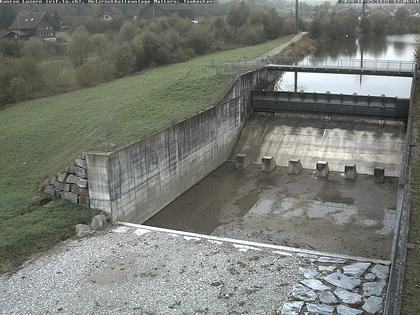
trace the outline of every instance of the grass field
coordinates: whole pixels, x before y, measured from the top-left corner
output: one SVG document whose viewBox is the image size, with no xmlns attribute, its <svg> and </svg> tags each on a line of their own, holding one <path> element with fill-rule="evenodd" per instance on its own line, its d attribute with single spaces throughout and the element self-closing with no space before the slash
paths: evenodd
<svg viewBox="0 0 420 315">
<path fill-rule="evenodd" d="M 413 196 L 410 221 L 409 242 L 413 246 L 408 249 L 405 274 L 404 283 L 404 288 L 402 308 L 401 314 L 406 315 L 416 315 L 420 314 L 420 230 L 420 153 L 419 149 L 420 137 L 420 84 L 417 82 L 415 106 L 413 112 L 413 116 L 415 124 L 415 134 L 417 147 L 415 160 L 413 164 L 412 177 Z"/>
<path fill-rule="evenodd" d="M 216 74 L 215 69 L 210 67 L 211 61 L 220 62 L 241 59 L 252 59 L 290 39 L 289 36 L 259 45 L 224 51 L 203 56 L 189 61 L 148 70 L 141 74 L 107 83 L 93 88 L 80 90 L 65 94 L 16 104 L 0 111 L 0 271 L 12 270 L 32 254 L 47 249 L 58 242 L 71 236 L 76 223 L 87 222 L 93 214 L 92 210 L 84 209 L 63 201 L 55 201 L 47 206 L 40 206 L 36 199 L 38 185 L 48 176 L 56 173 L 84 151 L 90 145 L 100 146 L 102 139 L 117 146 L 131 142 L 196 112 L 208 106 L 216 94 L 223 90 L 231 80 L 230 76 Z"/>
</svg>

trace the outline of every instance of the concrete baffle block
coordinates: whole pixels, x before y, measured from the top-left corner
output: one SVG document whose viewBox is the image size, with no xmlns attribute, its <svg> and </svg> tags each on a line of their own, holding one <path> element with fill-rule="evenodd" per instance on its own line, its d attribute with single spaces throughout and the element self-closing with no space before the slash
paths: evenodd
<svg viewBox="0 0 420 315">
<path fill-rule="evenodd" d="M 236 157 L 235 161 L 236 163 L 236 169 L 246 169 L 250 164 L 250 162 L 248 156 L 245 154 L 237 154 Z"/>
<path fill-rule="evenodd" d="M 329 173 L 329 169 L 328 162 L 324 161 L 318 161 L 316 165 L 316 173 L 318 177 L 327 178 Z"/>
<path fill-rule="evenodd" d="M 288 174 L 291 175 L 299 175 L 302 171 L 303 168 L 301 163 L 300 159 L 290 159 L 288 163 Z"/>
<path fill-rule="evenodd" d="M 271 156 L 265 156 L 263 157 L 262 158 L 262 171 L 265 172 L 271 172 L 276 166 L 276 164 L 274 158 Z"/>
<path fill-rule="evenodd" d="M 374 170 L 374 182 L 377 183 L 384 183 L 385 173 L 385 171 L 383 167 L 375 167 Z"/>
<path fill-rule="evenodd" d="M 357 178 L 357 172 L 356 165 L 354 164 L 348 164 L 350 165 L 345 165 L 344 174 L 344 178 L 347 180 L 353 181 L 354 180 Z"/>
</svg>

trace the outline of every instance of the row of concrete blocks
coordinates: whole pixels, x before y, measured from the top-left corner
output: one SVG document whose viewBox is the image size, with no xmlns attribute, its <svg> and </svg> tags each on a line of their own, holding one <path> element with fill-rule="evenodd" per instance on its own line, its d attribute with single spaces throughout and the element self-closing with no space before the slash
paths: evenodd
<svg viewBox="0 0 420 315">
<path fill-rule="evenodd" d="M 298 175 L 302 172 L 303 168 L 300 159 L 291 159 L 288 163 L 288 175 Z M 316 173 L 318 177 L 327 178 L 329 174 L 329 169 L 328 162 L 324 161 L 320 161 L 316 163 Z M 262 171 L 266 172 L 270 172 L 277 166 L 275 161 L 272 156 L 263 156 L 262 159 Z M 236 169 L 246 169 L 250 164 L 250 160 L 246 154 L 236 154 Z M 344 172 L 344 178 L 347 180 L 355 180 L 357 177 L 357 170 L 355 164 L 345 165 Z M 383 183 L 385 176 L 385 172 L 384 168 L 380 167 L 376 167 L 374 170 L 374 183 Z"/>
</svg>

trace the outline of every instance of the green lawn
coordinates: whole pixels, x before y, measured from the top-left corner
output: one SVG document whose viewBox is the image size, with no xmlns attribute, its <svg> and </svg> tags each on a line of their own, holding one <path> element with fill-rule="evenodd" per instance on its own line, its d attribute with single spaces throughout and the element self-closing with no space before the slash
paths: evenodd
<svg viewBox="0 0 420 315">
<path fill-rule="evenodd" d="M 415 106 L 413 112 L 413 116 L 415 124 L 415 133 L 417 148 L 415 160 L 413 164 L 412 177 L 413 196 L 410 221 L 409 242 L 415 246 L 408 249 L 405 273 L 402 309 L 401 315 L 416 315 L 420 314 L 420 240 L 420 157 L 418 147 L 420 139 L 420 84 L 417 82 Z"/>
<path fill-rule="evenodd" d="M 148 70 L 141 74 L 106 83 L 93 88 L 80 90 L 69 93 L 16 104 L 0 111 L 0 271 L 11 270 L 33 253 L 49 248 L 57 242 L 72 235 L 74 224 L 88 221 L 93 212 L 62 201 L 55 201 L 46 207 L 40 206 L 34 197 L 37 193 L 37 187 L 46 177 L 56 173 L 89 147 L 115 147 L 132 142 L 146 135 L 207 107 L 215 96 L 223 90 L 231 80 L 230 76 L 216 74 L 215 69 L 210 67 L 212 61 L 217 63 L 241 59 L 252 59 L 288 40 L 289 36 L 259 45 L 224 51 L 203 56 L 189 61 Z"/>
<path fill-rule="evenodd" d="M 56 38 L 58 39 L 60 38 L 66 40 L 67 42 L 71 42 L 72 38 L 71 33 L 69 32 L 61 31 L 56 33 Z"/>
</svg>

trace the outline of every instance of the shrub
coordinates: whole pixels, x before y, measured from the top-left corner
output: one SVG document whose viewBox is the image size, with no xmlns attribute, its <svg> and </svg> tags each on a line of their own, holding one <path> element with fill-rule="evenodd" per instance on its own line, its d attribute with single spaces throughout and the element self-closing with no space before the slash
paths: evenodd
<svg viewBox="0 0 420 315">
<path fill-rule="evenodd" d="M 96 84 L 98 79 L 96 68 L 94 64 L 88 63 L 86 63 L 79 66 L 76 71 L 76 75 L 77 83 L 82 87 L 87 87 L 92 86 Z"/>
<path fill-rule="evenodd" d="M 38 38 L 30 38 L 25 44 L 23 48 L 23 52 L 26 57 L 32 58 L 37 61 L 41 61 L 42 59 L 46 58 L 47 52 L 46 45 L 44 41 Z"/>
<path fill-rule="evenodd" d="M 64 91 L 68 90 L 72 88 L 76 85 L 76 72 L 74 68 L 71 68 L 67 67 L 63 69 L 62 69 L 58 75 L 56 81 L 57 88 L 62 91 Z"/>
<path fill-rule="evenodd" d="M 30 97 L 31 91 L 32 90 L 30 82 L 29 82 L 19 75 L 18 77 L 13 77 L 9 84 L 8 91 L 9 99 L 12 101 L 16 102 L 26 100 Z"/>
<path fill-rule="evenodd" d="M 96 67 L 98 79 L 101 81 L 108 81 L 114 79 L 116 76 L 116 72 L 115 67 L 112 61 L 108 59 L 101 58 L 97 63 Z"/>
<path fill-rule="evenodd" d="M 0 37 L 0 55 L 2 55 L 5 57 L 14 57 L 16 58 L 21 56 L 22 43 L 23 42 L 10 39 Z"/>
</svg>

